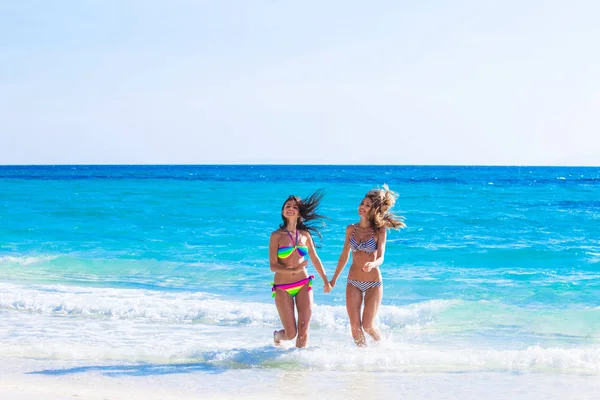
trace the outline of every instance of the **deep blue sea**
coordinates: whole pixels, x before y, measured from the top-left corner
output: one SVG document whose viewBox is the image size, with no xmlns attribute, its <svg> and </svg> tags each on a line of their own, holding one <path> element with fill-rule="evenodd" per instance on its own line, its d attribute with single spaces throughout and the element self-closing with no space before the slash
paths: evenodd
<svg viewBox="0 0 600 400">
<path fill-rule="evenodd" d="M 81 361 L 85 363 L 158 363 L 162 365 L 195 362 L 226 369 L 286 369 L 320 371 L 451 372 L 473 371 L 600 374 L 600 168 L 546 167 L 342 166 L 184 166 L 0 166 L 0 357 Z M 385 263 L 381 266 L 385 291 L 379 315 L 384 341 L 380 346 L 357 350 L 352 343 L 344 302 L 344 270 L 337 288 L 325 295 L 317 276 L 310 346 L 306 350 L 276 349 L 272 344 L 272 330 L 280 326 L 269 288 L 272 277 L 267 260 L 269 234 L 279 226 L 281 205 L 290 193 L 304 196 L 323 188 L 322 213 L 329 217 L 317 250 L 331 278 L 341 251 L 345 226 L 358 221 L 357 207 L 367 190 L 386 183 L 399 194 L 395 212 L 405 217 L 407 229 L 389 232 Z"/>
</svg>

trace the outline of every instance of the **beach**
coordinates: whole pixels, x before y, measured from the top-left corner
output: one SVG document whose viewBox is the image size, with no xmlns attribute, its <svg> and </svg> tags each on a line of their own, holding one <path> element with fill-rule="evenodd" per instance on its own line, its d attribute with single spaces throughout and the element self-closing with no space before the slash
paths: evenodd
<svg viewBox="0 0 600 400">
<path fill-rule="evenodd" d="M 479 373 L 475 374 L 426 374 L 354 373 L 295 371 L 224 371 L 212 374 L 185 372 L 190 366 L 180 366 L 178 371 L 156 375 L 134 374 L 127 377 L 116 377 L 120 370 L 114 366 L 83 372 L 60 373 L 55 370 L 51 373 L 31 375 L 28 366 L 12 367 L 10 373 L 0 375 L 0 395 L 3 400 L 32 400 L 42 398 L 52 400 L 81 399 L 115 399 L 225 399 L 234 397 L 244 399 L 276 398 L 297 399 L 307 395 L 325 399 L 359 399 L 375 395 L 412 400 L 427 398 L 444 399 L 470 399 L 485 398 L 493 400 L 524 399 L 594 399 L 600 386 L 596 376 Z M 57 367 L 50 362 L 46 367 Z"/>
<path fill-rule="evenodd" d="M 238 166 L 0 166 L 0 321 L 0 399 L 142 399 L 301 398 L 355 399 L 369 397 L 413 399 L 592 399 L 600 388 L 600 237 L 599 168 L 548 167 Z M 396 212 L 405 217 L 407 229 L 389 232 L 385 261 L 381 267 L 384 293 L 377 320 L 384 340 L 358 349 L 352 342 L 344 300 L 346 268 L 333 292 L 324 295 L 319 277 L 313 282 L 314 304 L 308 348 L 295 350 L 292 343 L 274 347 L 271 333 L 281 326 L 271 295 L 272 274 L 267 263 L 268 235 L 279 226 L 282 203 L 290 193 L 306 196 L 318 188 L 326 190 L 321 212 L 329 217 L 316 244 L 327 273 L 331 277 L 342 247 L 345 226 L 357 222 L 356 207 L 368 189 L 386 183 L 399 194 Z"/>
</svg>

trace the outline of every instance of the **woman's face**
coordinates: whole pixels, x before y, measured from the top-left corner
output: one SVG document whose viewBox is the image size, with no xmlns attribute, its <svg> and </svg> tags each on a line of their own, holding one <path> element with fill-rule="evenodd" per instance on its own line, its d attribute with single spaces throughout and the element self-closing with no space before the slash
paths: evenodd
<svg viewBox="0 0 600 400">
<path fill-rule="evenodd" d="M 371 199 L 367 197 L 365 197 L 360 203 L 358 208 L 358 212 L 359 216 L 363 217 L 367 217 L 368 216 L 370 211 L 371 211 L 372 205 L 373 203 Z"/>
<path fill-rule="evenodd" d="M 282 211 L 282 215 L 289 220 L 294 220 L 298 218 L 299 214 L 299 208 L 297 202 L 293 200 L 290 200 L 285 203 Z"/>
</svg>

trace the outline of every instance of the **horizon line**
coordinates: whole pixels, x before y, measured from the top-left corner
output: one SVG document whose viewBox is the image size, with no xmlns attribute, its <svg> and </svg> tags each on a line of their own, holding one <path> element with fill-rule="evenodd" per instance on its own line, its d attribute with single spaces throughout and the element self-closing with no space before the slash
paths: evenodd
<svg viewBox="0 0 600 400">
<path fill-rule="evenodd" d="M 139 166 L 143 167 L 178 166 L 221 166 L 225 167 L 238 166 L 300 166 L 313 167 L 317 166 L 346 167 L 504 167 L 537 168 L 599 168 L 600 164 L 596 165 L 559 165 L 527 164 L 357 164 L 332 164 L 292 163 L 288 164 L 278 163 L 274 164 L 268 163 L 211 163 L 205 164 L 201 163 L 197 164 L 193 163 L 117 163 L 92 163 L 86 164 L 72 163 L 53 163 L 49 164 L 0 164 L 0 167 L 83 167 L 106 166 Z"/>
</svg>

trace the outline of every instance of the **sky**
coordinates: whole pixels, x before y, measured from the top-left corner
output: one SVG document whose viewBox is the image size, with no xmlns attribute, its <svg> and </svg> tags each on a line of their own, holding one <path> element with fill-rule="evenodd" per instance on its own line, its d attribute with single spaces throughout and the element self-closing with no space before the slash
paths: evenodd
<svg viewBox="0 0 600 400">
<path fill-rule="evenodd" d="M 417 165 L 600 165 L 600 2 L 540 0 L 366 1 L 342 0 L 85 0 L 0 1 L 0 164 L 368 164 Z"/>
</svg>

